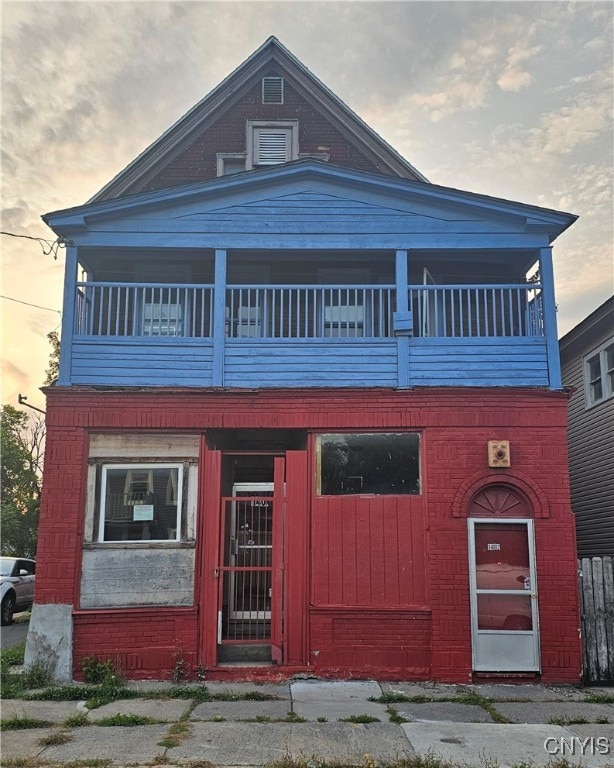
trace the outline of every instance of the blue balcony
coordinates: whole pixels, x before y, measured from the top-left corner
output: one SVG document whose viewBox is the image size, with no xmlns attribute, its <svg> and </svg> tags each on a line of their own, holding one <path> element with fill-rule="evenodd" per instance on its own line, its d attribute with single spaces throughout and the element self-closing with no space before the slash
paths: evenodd
<svg viewBox="0 0 614 768">
<path fill-rule="evenodd" d="M 117 386 L 273 387 L 454 385 L 459 386 L 549 386 L 549 373 L 542 289 L 540 283 L 408 285 L 400 302 L 397 285 L 235 284 L 221 287 L 216 298 L 216 284 L 108 282 L 78 282 L 77 286 L 68 383 Z"/>
</svg>

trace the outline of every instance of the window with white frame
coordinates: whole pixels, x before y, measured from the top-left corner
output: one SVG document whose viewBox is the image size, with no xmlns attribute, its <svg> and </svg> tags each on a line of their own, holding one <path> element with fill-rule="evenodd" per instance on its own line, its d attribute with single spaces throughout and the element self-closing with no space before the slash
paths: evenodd
<svg viewBox="0 0 614 768">
<path fill-rule="evenodd" d="M 287 162 L 298 158 L 298 121 L 259 121 L 247 120 L 247 127 L 246 146 L 247 150 L 246 165 L 247 170 L 258 167 L 273 165 Z"/>
<path fill-rule="evenodd" d="M 147 464 L 135 463 L 131 464 L 102 464 L 100 475 L 98 542 L 131 541 L 181 541 L 183 521 L 183 488 L 184 464 Z"/>
<path fill-rule="evenodd" d="M 219 153 L 216 155 L 217 165 L 217 176 L 233 175 L 241 172 L 245 170 L 246 160 L 246 156 L 244 152 L 242 153 Z"/>
<path fill-rule="evenodd" d="M 609 340 L 584 358 L 584 379 L 586 408 L 589 408 L 613 396 L 614 392 L 614 338 Z"/>
</svg>

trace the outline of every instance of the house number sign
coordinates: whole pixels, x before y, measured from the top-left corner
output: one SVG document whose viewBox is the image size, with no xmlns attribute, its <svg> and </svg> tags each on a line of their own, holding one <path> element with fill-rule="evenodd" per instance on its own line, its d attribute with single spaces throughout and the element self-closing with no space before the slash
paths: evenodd
<svg viewBox="0 0 614 768">
<path fill-rule="evenodd" d="M 497 551 L 501 549 L 501 545 L 498 543 L 488 543 L 487 546 L 487 550 L 490 551 Z"/>
</svg>

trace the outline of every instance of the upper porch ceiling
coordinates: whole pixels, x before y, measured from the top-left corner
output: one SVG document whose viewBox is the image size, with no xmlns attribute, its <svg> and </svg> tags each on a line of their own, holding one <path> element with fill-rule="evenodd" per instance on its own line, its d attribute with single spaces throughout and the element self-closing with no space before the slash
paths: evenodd
<svg viewBox="0 0 614 768">
<path fill-rule="evenodd" d="M 439 247 L 450 247 L 456 235 L 459 248 L 464 235 L 492 235 L 500 238 L 504 248 L 506 236 L 532 236 L 523 244 L 529 247 L 550 243 L 578 218 L 571 214 L 444 187 L 341 168 L 313 160 L 303 160 L 294 163 L 169 189 L 57 211 L 43 216 L 44 221 L 59 235 L 73 240 L 76 245 L 95 245 L 96 233 L 114 233 L 126 235 L 126 245 L 135 245 L 139 235 L 163 236 L 167 246 L 171 237 L 217 234 L 228 237 L 227 246 L 232 247 L 232 236 L 242 234 L 310 236 L 361 235 L 366 247 L 420 247 L 427 245 L 423 238 L 418 242 L 415 237 L 422 234 L 427 238 L 445 236 Z"/>
</svg>

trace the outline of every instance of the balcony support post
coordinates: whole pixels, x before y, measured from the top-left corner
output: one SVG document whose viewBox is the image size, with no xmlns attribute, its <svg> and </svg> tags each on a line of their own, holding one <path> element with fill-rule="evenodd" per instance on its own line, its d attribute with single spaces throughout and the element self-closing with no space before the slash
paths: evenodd
<svg viewBox="0 0 614 768">
<path fill-rule="evenodd" d="M 550 389 L 562 389 L 562 384 L 558 340 L 553 268 L 552 247 L 542 247 L 539 253 L 539 261 L 540 279 L 542 287 L 542 293 L 544 320 L 544 328 L 546 343 L 549 381 Z"/>
<path fill-rule="evenodd" d="M 226 319 L 225 315 L 226 305 L 227 259 L 227 250 L 216 249 L 215 257 L 214 295 L 213 318 L 213 339 L 214 343 L 213 354 L 213 386 L 224 386 L 224 365 L 225 351 Z"/>
<path fill-rule="evenodd" d="M 66 247 L 64 282 L 64 290 L 59 367 L 58 385 L 67 386 L 71 385 L 72 352 L 75 321 L 76 299 L 76 287 L 78 272 L 78 250 L 76 246 L 70 245 Z"/>
<path fill-rule="evenodd" d="M 400 313 L 407 313 L 409 308 L 408 303 L 408 254 L 407 250 L 396 250 L 395 272 L 396 278 L 396 310 Z M 410 340 L 408 335 L 397 335 L 397 354 L 398 376 L 398 388 L 409 388 L 409 348 Z"/>
</svg>

